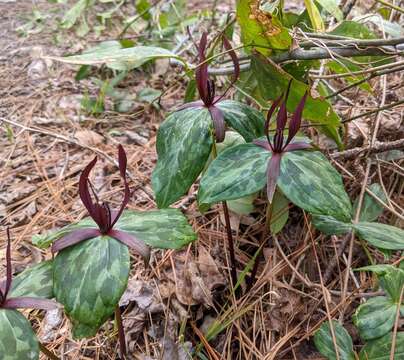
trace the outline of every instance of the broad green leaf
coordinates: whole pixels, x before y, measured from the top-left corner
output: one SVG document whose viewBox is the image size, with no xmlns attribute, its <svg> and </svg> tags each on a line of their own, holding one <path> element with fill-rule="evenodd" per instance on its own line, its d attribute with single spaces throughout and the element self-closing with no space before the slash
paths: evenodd
<svg viewBox="0 0 404 360">
<path fill-rule="evenodd" d="M 51 59 L 65 63 L 83 65 L 100 65 L 104 64 L 114 69 L 123 70 L 132 69 L 139 66 L 148 61 L 160 58 L 175 58 L 181 61 L 181 58 L 177 56 L 169 50 L 163 48 L 151 46 L 138 46 L 127 48 L 122 47 L 121 43 L 117 41 L 110 41 L 100 46 L 100 45 L 81 54 L 63 57 L 48 57 Z"/>
<path fill-rule="evenodd" d="M 338 59 L 338 61 L 334 60 L 332 61 L 328 61 L 326 66 L 334 73 L 339 74 L 364 70 L 364 67 L 352 62 L 351 60 Z M 355 83 L 366 78 L 362 75 L 355 75 L 351 76 L 342 78 L 349 84 Z M 358 85 L 361 89 L 372 93 L 373 90 L 368 82 L 365 82 Z"/>
<path fill-rule="evenodd" d="M 36 297 L 49 299 L 53 298 L 53 260 L 45 261 L 26 269 L 15 277 L 12 282 L 12 286 L 10 290 L 9 297 Z"/>
<path fill-rule="evenodd" d="M 400 299 L 401 291 L 404 285 L 404 270 L 391 265 L 383 264 L 385 265 L 373 265 L 356 269 L 358 271 L 369 271 L 374 272 L 377 276 L 379 280 L 382 287 L 390 297 L 394 303 L 398 304 Z"/>
<path fill-rule="evenodd" d="M 330 103 L 323 98 L 319 97 L 315 98 L 310 95 L 310 89 L 308 85 L 293 78 L 293 82 L 290 91 L 287 104 L 287 108 L 289 112 L 294 112 L 299 102 L 307 90 L 309 92 L 303 113 L 303 118 L 315 124 L 323 124 L 318 129 L 334 140 L 341 148 L 342 144 L 338 131 L 340 124 L 340 120 L 338 116 L 334 111 Z M 284 71 L 282 68 L 261 56 L 252 56 L 252 69 L 258 83 L 258 87 L 261 95 L 265 100 L 274 100 L 286 91 L 290 79 L 292 79 L 291 75 Z"/>
<path fill-rule="evenodd" d="M 148 11 L 151 7 L 151 6 L 148 0 L 136 0 L 135 5 L 136 10 L 139 16 L 140 14 L 142 18 L 147 21 L 151 20 L 151 15 L 149 11 Z"/>
<path fill-rule="evenodd" d="M 218 103 L 216 106 L 222 110 L 227 125 L 237 131 L 248 142 L 263 136 L 264 134 L 264 127 L 265 119 L 262 113 L 256 109 L 239 102 L 230 100 L 226 100 Z"/>
<path fill-rule="evenodd" d="M 338 21 L 341 21 L 343 17 L 342 11 L 340 10 L 339 5 L 338 7 L 339 1 L 337 0 L 316 0 L 321 6 L 323 8 L 329 13 L 335 17 Z"/>
<path fill-rule="evenodd" d="M 77 21 L 78 19 L 89 5 L 90 1 L 91 0 L 80 0 L 76 2 L 74 6 L 73 6 L 67 11 L 62 20 L 61 23 L 62 28 L 68 29 L 72 27 Z"/>
<path fill-rule="evenodd" d="M 221 201 L 237 199 L 260 191 L 266 183 L 266 172 L 268 160 L 271 155 L 267 150 L 250 143 L 248 144 L 243 144 L 232 147 L 226 150 L 222 153 L 213 161 L 204 175 L 202 176 L 198 193 L 198 200 L 199 206 L 213 204 Z"/>
<path fill-rule="evenodd" d="M 359 355 L 359 360 L 390 360 L 390 355 L 392 344 L 393 333 L 389 333 L 382 337 L 368 342 L 365 345 L 362 349 Z M 397 332 L 396 337 L 394 355 L 394 360 L 399 360 L 404 359 L 404 332 Z"/>
<path fill-rule="evenodd" d="M 376 38 L 376 35 L 369 28 L 362 24 L 356 21 L 346 20 L 342 22 L 331 31 L 330 34 L 359 39 L 369 39 Z"/>
<path fill-rule="evenodd" d="M 31 325 L 23 315 L 16 310 L 0 309 L 0 355 L 2 360 L 39 360 L 39 344 Z"/>
<path fill-rule="evenodd" d="M 362 204 L 359 221 L 364 222 L 371 222 L 376 220 L 382 214 L 384 209 L 383 206 L 378 203 L 372 196 L 367 193 L 365 193 Z M 378 183 L 374 183 L 369 186 L 369 190 L 374 194 L 381 200 L 386 203 L 387 199 L 385 194 L 382 188 Z M 356 199 L 354 205 L 353 215 L 355 215 L 358 204 L 358 199 Z"/>
<path fill-rule="evenodd" d="M 341 222 L 330 216 L 320 215 L 312 215 L 312 221 L 313 225 L 320 231 L 327 235 L 342 235 L 347 233 L 352 230 L 352 223 Z"/>
<path fill-rule="evenodd" d="M 264 11 L 260 7 L 260 0 L 237 0 L 237 20 L 241 29 L 242 44 L 255 47 L 260 52 L 265 55 L 267 55 L 271 52 L 271 49 L 287 49 L 291 46 L 292 40 L 287 29 L 285 28 L 275 14 L 271 14 Z"/>
<path fill-rule="evenodd" d="M 324 155 L 317 151 L 300 151 L 286 152 L 282 157 L 280 175 L 277 182 L 279 187 L 287 198 L 296 205 L 312 214 L 330 216 L 342 222 L 350 222 L 352 209 L 349 197 L 345 191 L 341 176 L 331 165 Z"/>
<path fill-rule="evenodd" d="M 363 304 L 360 305 L 353 316 L 353 321 L 356 327 L 358 328 L 361 338 L 365 340 L 371 340 L 382 336 L 389 332 L 393 327 L 397 310 L 397 305 L 395 304 L 388 298 L 383 296 L 378 296 L 368 300 Z"/>
<path fill-rule="evenodd" d="M 153 248 L 174 249 L 179 249 L 198 238 L 193 231 L 186 218 L 179 209 L 163 209 L 145 212 L 125 210 L 120 218 L 114 228 L 120 230 L 128 232 L 140 239 Z M 33 239 L 33 244 L 40 248 L 46 248 L 59 238 L 74 230 L 82 228 L 97 228 L 97 226 L 91 218 L 88 217 L 75 224 L 68 225 L 57 231 L 47 235 L 38 236 Z"/>
<path fill-rule="evenodd" d="M 289 202 L 287 198 L 278 190 L 274 194 L 272 205 L 272 213 L 270 227 L 271 234 L 275 235 L 279 233 L 283 228 L 287 222 L 289 217 Z"/>
<path fill-rule="evenodd" d="M 172 113 L 167 118 L 160 127 L 157 136 L 157 141 L 156 145 L 158 157 L 157 163 L 152 175 L 152 185 L 155 195 L 158 207 L 162 208 L 167 207 L 179 199 L 186 194 L 203 169 L 209 157 L 213 142 L 212 131 L 212 120 L 209 111 L 205 108 L 191 108 Z"/>
<path fill-rule="evenodd" d="M 313 0 L 304 0 L 305 6 L 309 16 L 312 26 L 314 30 L 319 32 L 323 32 L 325 31 L 325 27 L 319 11 Z"/>
<path fill-rule="evenodd" d="M 353 227 L 358 236 L 377 248 L 392 250 L 404 250 L 404 230 L 396 227 L 384 224 L 378 223 L 364 222 L 360 222 L 353 225 Z"/>
<path fill-rule="evenodd" d="M 126 288 L 129 275 L 130 265 L 129 251 L 127 246 L 116 240 L 107 236 L 99 236 L 67 248 L 58 253 L 54 261 L 54 291 L 57 301 L 64 305 L 65 311 L 73 323 L 73 338 L 93 337 L 103 324 L 113 313 L 122 295 Z"/>
<path fill-rule="evenodd" d="M 337 360 L 336 351 L 330 327 L 330 323 L 327 321 L 322 324 L 320 328 L 316 332 L 314 336 L 314 342 L 317 350 L 329 360 Z M 353 350 L 353 345 L 351 337 L 344 327 L 334 320 L 332 320 L 333 331 L 335 335 L 336 345 L 339 357 L 340 360 L 355 360 L 355 354 Z"/>
</svg>

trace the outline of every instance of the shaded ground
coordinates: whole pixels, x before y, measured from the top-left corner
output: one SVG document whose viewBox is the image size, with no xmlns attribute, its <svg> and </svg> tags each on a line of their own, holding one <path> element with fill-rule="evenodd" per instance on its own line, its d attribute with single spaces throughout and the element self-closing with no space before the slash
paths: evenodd
<svg viewBox="0 0 404 360">
<path fill-rule="evenodd" d="M 182 99 L 185 84 L 175 70 L 167 76 L 167 63 L 161 62 L 146 72 L 134 71 L 120 87 L 135 94 L 146 86 L 167 91 L 162 98 L 160 110 L 141 102 L 134 102 L 132 111 L 126 114 L 114 112 L 110 99 L 106 104 L 107 111 L 97 117 L 86 114 L 79 109 L 83 94 L 97 95 L 98 87 L 88 80 L 79 83 L 74 80 L 76 68 L 43 60 L 40 56 L 48 54 L 57 55 L 81 50 L 87 46 L 85 41 L 65 32 L 55 44 L 54 21 L 47 22 L 42 31 L 19 37 L 15 29 L 25 24 L 32 13 L 32 3 L 18 2 L 0 3 L 0 167 L 0 220 L 12 226 L 14 267 L 17 273 L 29 265 L 51 257 L 50 251 L 40 251 L 31 245 L 31 235 L 45 232 L 82 218 L 85 214 L 77 195 L 77 181 L 80 170 L 96 153 L 100 158 L 93 183 L 107 196 L 119 199 L 121 189 L 116 185 L 119 175 L 113 161 L 118 143 L 124 144 L 129 157 L 129 168 L 133 193 L 129 208 L 143 210 L 155 208 L 150 182 L 150 175 L 155 163 L 155 132 L 164 114 Z M 202 333 L 215 319 L 232 324 L 211 342 L 207 352 L 215 359 L 320 359 L 309 339 L 319 324 L 327 318 L 324 305 L 324 293 L 336 318 L 341 308 L 345 308 L 346 325 L 357 340 L 354 327 L 350 325 L 350 316 L 360 301 L 362 293 L 372 289 L 371 279 L 359 275 L 350 285 L 351 297 L 340 304 L 343 259 L 327 283 L 327 292 L 322 291 L 313 249 L 320 258 L 319 266 L 324 270 L 343 239 L 325 237 L 314 231 L 300 211 L 292 209 L 290 221 L 281 235 L 265 248 L 265 259 L 260 270 L 261 276 L 253 290 L 239 300 L 226 303 L 229 276 L 226 265 L 225 235 L 218 209 L 213 209 L 204 216 L 198 212 L 192 190 L 190 195 L 177 205 L 183 209 L 199 236 L 198 242 L 181 252 L 154 252 L 150 269 L 145 270 L 142 261 L 134 256 L 129 292 L 124 296 L 127 308 L 124 315 L 130 353 L 138 359 L 186 359 L 186 349 L 204 339 Z M 117 359 L 116 333 L 112 321 L 106 324 L 96 338 L 77 342 L 71 338 L 69 322 L 58 313 L 43 314 L 35 311 L 28 313 L 42 341 L 59 355 L 67 359 Z M 376 107 L 383 95 L 388 103 L 403 97 L 403 74 L 397 74 L 373 81 L 374 96 L 354 90 L 345 94 L 350 103 L 339 98 L 336 107 L 345 118 Z M 262 204 L 258 203 L 254 216 L 232 218 L 238 244 L 237 256 L 240 270 L 244 268 L 256 248 L 262 222 Z M 379 159 L 379 170 L 371 173 L 366 182 L 382 181 L 393 202 L 403 205 L 402 162 Z M 364 180 L 366 159 L 346 161 L 339 160 L 334 163 L 343 175 L 351 195 L 357 196 Z M 403 106 L 382 113 L 378 120 L 380 127 L 377 135 L 380 140 L 393 140 L 402 137 Z M 374 127 L 375 116 L 370 116 L 349 127 L 348 145 L 355 146 L 366 144 Z M 50 13 L 53 5 L 41 0 L 35 4 L 41 12 Z M 361 251 L 356 251 L 353 267 L 368 263 Z M 1 259 L 4 253 L 5 230 L 0 228 Z M 384 220 L 400 225 L 399 220 L 386 211 Z M 375 259 L 383 263 L 383 254 L 371 249 Z M 180 331 L 180 324 L 186 324 L 185 332 Z"/>
</svg>

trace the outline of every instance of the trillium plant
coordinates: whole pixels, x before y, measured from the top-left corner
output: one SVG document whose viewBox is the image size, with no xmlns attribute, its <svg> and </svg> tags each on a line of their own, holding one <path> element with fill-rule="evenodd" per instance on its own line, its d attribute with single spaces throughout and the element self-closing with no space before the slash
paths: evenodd
<svg viewBox="0 0 404 360">
<path fill-rule="evenodd" d="M 227 101 L 223 100 L 230 88 L 238 78 L 240 69 L 237 57 L 226 37 L 222 36 L 224 47 L 232 60 L 235 70 L 232 82 L 220 96 L 216 96 L 215 80 L 209 78 L 206 54 L 208 44 L 207 34 L 203 33 L 198 48 L 199 65 L 196 70 L 196 82 L 200 100 L 184 104 L 168 116 L 158 130 L 156 147 L 158 156 L 157 164 L 152 176 L 152 183 L 156 198 L 157 205 L 161 208 L 167 207 L 185 195 L 206 166 L 210 155 L 216 157 L 216 144 L 224 141 L 226 124 L 240 134 L 247 141 L 252 141 L 255 137 L 263 135 L 263 127 L 265 120 L 259 111 L 236 101 Z M 234 247 L 227 203 L 223 204 L 230 253 L 232 281 L 236 282 L 236 268 Z"/>
<path fill-rule="evenodd" d="M 130 190 L 126 178 L 127 159 L 123 146 L 118 147 L 118 160 L 120 173 L 124 186 L 123 200 L 118 210 L 114 210 L 105 202 L 101 202 L 89 180 L 89 175 L 97 160 L 96 158 L 87 165 L 80 176 L 79 185 L 80 197 L 90 216 L 75 224 L 71 224 L 50 235 L 36 237 L 33 242 L 42 249 L 52 244 L 52 251 L 58 253 L 54 260 L 53 271 L 55 298 L 62 304 L 73 325 L 73 337 L 78 338 L 93 337 L 104 322 L 115 312 L 122 355 L 126 354 L 125 338 L 122 325 L 119 301 L 127 286 L 130 269 L 129 248 L 142 256 L 147 263 L 151 247 L 178 249 L 195 240 L 196 236 L 186 219 L 179 210 L 175 209 L 141 212 L 125 210 L 130 197 Z"/>
<path fill-rule="evenodd" d="M 49 358 L 57 358 L 39 343 L 30 323 L 26 319 L 17 309 L 27 309 L 50 310 L 57 308 L 59 305 L 54 301 L 41 296 L 52 298 L 51 285 L 51 276 L 49 276 L 49 263 L 40 264 L 41 270 L 37 267 L 26 271 L 13 281 L 12 275 L 11 252 L 11 242 L 9 230 L 7 228 L 6 269 L 6 279 L 0 283 L 0 353 L 2 359 L 34 360 L 39 359 L 39 352 L 40 348 Z"/>
</svg>

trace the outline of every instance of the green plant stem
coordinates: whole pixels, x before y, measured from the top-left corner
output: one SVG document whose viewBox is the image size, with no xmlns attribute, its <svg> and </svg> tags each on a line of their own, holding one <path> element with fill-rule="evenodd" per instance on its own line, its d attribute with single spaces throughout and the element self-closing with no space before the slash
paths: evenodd
<svg viewBox="0 0 404 360">
<path fill-rule="evenodd" d="M 122 318 L 120 309 L 119 304 L 116 308 L 115 313 L 115 318 L 118 330 L 119 344 L 120 348 L 120 352 L 122 359 L 125 359 L 127 352 L 126 348 L 125 333 L 122 322 Z"/>
<path fill-rule="evenodd" d="M 46 355 L 49 359 L 54 360 L 61 360 L 55 354 L 48 349 L 41 343 L 39 341 L 39 348 L 42 353 Z"/>
<path fill-rule="evenodd" d="M 228 202 L 224 201 L 222 203 L 223 212 L 225 220 L 225 224 L 226 228 L 228 244 L 229 248 L 230 260 L 231 278 L 232 282 L 232 287 L 236 285 L 237 281 L 237 272 L 234 241 L 231 226 L 229 213 L 227 203 Z M 213 158 L 217 158 L 217 152 L 216 143 L 214 140 L 212 150 L 212 154 Z"/>
<path fill-rule="evenodd" d="M 404 9 L 400 7 L 383 0 L 377 0 L 375 1 L 385 6 L 395 10 L 401 13 L 404 13 Z"/>
<path fill-rule="evenodd" d="M 251 275 L 248 279 L 247 283 L 247 287 L 246 292 L 250 291 L 255 282 L 259 264 L 262 257 L 262 252 L 264 245 L 265 241 L 267 240 L 267 236 L 271 233 L 270 229 L 273 207 L 273 202 L 267 204 L 266 212 L 266 216 L 264 228 L 262 233 L 260 247 L 260 251 L 258 255 L 256 256 L 251 274 Z"/>
</svg>

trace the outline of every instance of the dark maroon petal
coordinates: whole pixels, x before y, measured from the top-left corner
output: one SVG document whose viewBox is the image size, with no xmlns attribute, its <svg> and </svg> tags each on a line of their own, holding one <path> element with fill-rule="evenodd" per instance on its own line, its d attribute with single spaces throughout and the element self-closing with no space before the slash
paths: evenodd
<svg viewBox="0 0 404 360">
<path fill-rule="evenodd" d="M 293 151 L 298 150 L 311 149 L 313 148 L 311 144 L 304 142 L 296 142 L 289 144 L 284 148 L 284 152 Z"/>
<path fill-rule="evenodd" d="M 198 101 L 194 101 L 186 103 L 176 108 L 175 111 L 180 111 L 184 109 L 193 108 L 197 108 L 202 107 L 204 106 L 204 102 L 201 100 L 196 100 Z"/>
<path fill-rule="evenodd" d="M 293 80 L 290 80 L 285 94 L 284 99 L 277 115 L 277 129 L 281 129 L 283 131 L 286 125 L 287 119 L 287 102 L 291 85 L 292 81 Z"/>
<path fill-rule="evenodd" d="M 7 299 L 3 305 L 4 308 L 13 309 L 32 309 L 47 310 L 51 310 L 62 307 L 58 303 L 52 300 L 38 298 L 30 297 L 20 297 L 16 298 L 11 298 Z"/>
<path fill-rule="evenodd" d="M 8 293 L 11 287 L 12 279 L 12 274 L 11 253 L 11 240 L 10 231 L 8 227 L 7 229 L 7 238 L 6 259 L 6 282 L 3 295 L 4 295 L 4 298 L 7 298 Z"/>
<path fill-rule="evenodd" d="M 81 199 L 89 214 L 97 224 L 99 223 L 99 219 L 96 218 L 95 209 L 95 205 L 94 205 L 90 194 L 88 182 L 89 174 L 95 165 L 97 161 L 97 157 L 95 157 L 85 168 L 81 174 L 80 176 L 79 183 L 79 194 Z"/>
<path fill-rule="evenodd" d="M 96 237 L 101 235 L 100 229 L 90 228 L 92 229 L 86 228 L 88 229 L 78 229 L 73 231 L 61 238 L 55 241 L 52 245 L 51 249 L 53 253 L 58 252 L 66 248 L 76 244 L 82 241 Z"/>
<path fill-rule="evenodd" d="M 298 105 L 295 110 L 295 111 L 290 121 L 289 126 L 288 138 L 287 139 L 286 144 L 289 144 L 299 130 L 301 125 L 302 115 L 308 93 L 306 92 L 300 101 Z"/>
<path fill-rule="evenodd" d="M 223 142 L 223 141 L 225 137 L 225 125 L 223 112 L 218 107 L 214 106 L 209 106 L 209 111 L 211 115 L 215 132 L 215 138 L 217 143 Z"/>
<path fill-rule="evenodd" d="M 273 153 L 273 154 L 268 164 L 267 171 L 267 195 L 269 203 L 272 203 L 273 198 L 276 188 L 277 180 L 279 176 L 280 172 L 280 166 L 281 162 L 282 154 L 278 153 Z"/>
<path fill-rule="evenodd" d="M 267 116 L 265 124 L 265 133 L 268 134 L 269 132 L 269 127 L 271 119 L 272 116 L 275 110 L 279 105 L 282 99 L 282 96 L 281 96 L 275 100 L 272 104 L 270 109 L 269 110 L 267 114 Z"/>
<path fill-rule="evenodd" d="M 237 81 L 240 75 L 240 66 L 238 58 L 236 53 L 233 49 L 232 46 L 229 41 L 226 37 L 225 35 L 222 36 L 224 48 L 227 50 L 230 56 L 233 63 L 234 69 L 234 75 L 231 82 L 227 88 L 221 96 L 216 100 L 215 99 L 215 103 L 219 101 L 226 96 L 226 95 L 230 89 Z"/>
<path fill-rule="evenodd" d="M 280 153 L 281 152 L 282 152 L 284 138 L 283 131 L 282 129 L 277 129 L 273 139 L 274 145 L 273 143 L 274 152 Z"/>
<path fill-rule="evenodd" d="M 108 236 L 112 237 L 117 240 L 121 242 L 136 252 L 148 261 L 150 257 L 150 248 L 142 241 L 133 235 L 128 233 L 128 232 L 112 229 L 108 234 Z"/>
<path fill-rule="evenodd" d="M 128 183 L 126 178 L 127 160 L 126 154 L 122 145 L 119 145 L 118 150 L 118 160 L 120 172 L 121 177 L 124 183 L 124 195 L 120 208 L 116 214 L 115 213 L 110 226 L 109 229 L 112 229 L 122 214 L 125 208 L 129 201 L 130 195 L 130 191 Z"/>
<path fill-rule="evenodd" d="M 257 139 L 253 140 L 253 144 L 254 144 L 263 148 L 271 152 L 272 152 L 272 148 L 270 143 L 266 140 Z"/>
<path fill-rule="evenodd" d="M 207 34 L 208 33 L 204 32 L 201 38 L 198 49 L 199 65 L 196 70 L 196 81 L 199 94 L 204 104 L 208 97 L 208 64 L 204 61 L 206 61 L 205 53 L 207 45 Z"/>
</svg>

